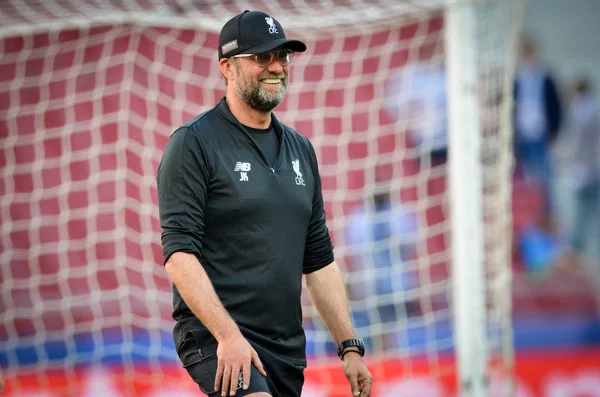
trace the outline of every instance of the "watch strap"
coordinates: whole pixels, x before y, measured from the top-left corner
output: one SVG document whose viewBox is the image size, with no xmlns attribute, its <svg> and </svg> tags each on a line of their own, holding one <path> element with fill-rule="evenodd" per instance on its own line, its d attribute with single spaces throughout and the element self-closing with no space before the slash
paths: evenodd
<svg viewBox="0 0 600 397">
<path fill-rule="evenodd" d="M 363 356 L 364 356 L 365 350 L 364 346 L 364 342 L 362 338 L 353 338 L 344 341 L 338 344 L 337 349 L 337 353 L 341 360 L 347 351 L 345 350 L 352 347 L 356 347 L 358 349 L 356 352 Z M 348 350 L 350 351 L 354 351 L 356 350 Z"/>
</svg>

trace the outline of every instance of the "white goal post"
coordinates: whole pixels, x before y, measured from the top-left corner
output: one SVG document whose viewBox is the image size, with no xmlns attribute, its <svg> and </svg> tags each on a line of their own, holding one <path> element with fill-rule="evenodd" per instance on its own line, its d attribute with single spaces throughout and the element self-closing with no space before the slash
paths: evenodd
<svg viewBox="0 0 600 397">
<path fill-rule="evenodd" d="M 379 386 L 374 397 L 405 395 L 420 389 L 420 396 L 511 396 L 514 364 L 511 327 L 511 116 L 513 71 L 525 0 L 241 0 L 237 1 L 155 0 L 6 0 L 0 4 L 0 293 L 0 363 L 10 396 L 33 396 L 36 389 L 48 396 L 92 394 L 94 385 L 114 383 L 105 397 L 186 393 L 193 389 L 178 362 L 171 337 L 171 285 L 163 268 L 154 174 L 170 133 L 182 123 L 215 105 L 225 89 L 217 64 L 216 42 L 221 27 L 230 17 L 246 9 L 262 9 L 280 21 L 287 35 L 307 42 L 308 51 L 295 57 L 286 99 L 275 111 L 279 119 L 310 138 L 319 159 L 325 206 L 338 262 L 343 270 L 357 333 L 368 342 L 368 363 Z M 302 295 L 309 364 L 306 374 L 306 395 L 336 397 L 349 392 L 330 338 L 306 294 Z"/>
<path fill-rule="evenodd" d="M 485 252 L 484 244 L 482 172 L 480 164 L 481 143 L 479 114 L 478 75 L 476 44 L 476 12 L 473 6 L 450 7 L 446 12 L 446 31 L 448 83 L 449 166 L 452 230 L 452 254 L 455 338 L 461 394 L 465 396 L 485 396 L 487 360 L 486 331 L 484 258 Z"/>
<path fill-rule="evenodd" d="M 490 355 L 489 335 L 498 327 L 504 328 L 503 347 L 498 353 L 508 370 L 501 390 L 509 395 L 515 392 L 515 386 L 511 373 L 514 369 L 514 354 L 510 321 L 505 315 L 510 312 L 510 265 L 509 237 L 511 233 L 510 211 L 511 183 L 499 183 L 493 179 L 510 180 L 512 172 L 512 135 L 511 120 L 513 75 L 516 62 L 516 50 L 525 3 L 510 4 L 516 12 L 503 14 L 494 12 L 501 4 L 492 2 L 477 2 L 467 4 L 448 0 L 450 6 L 446 10 L 445 42 L 447 46 L 448 82 L 449 169 L 452 222 L 452 257 L 455 337 L 458 362 L 458 387 L 460 396 L 489 396 L 490 376 L 489 372 Z M 497 110 L 495 125 L 491 126 L 486 103 L 497 100 L 496 95 L 503 97 L 503 104 Z M 488 32 L 507 22 L 513 22 L 517 27 L 504 37 L 490 37 Z M 506 50 L 486 59 L 483 51 L 492 43 Z M 494 144 L 498 146 L 490 156 L 489 139 L 487 132 L 490 128 L 498 130 Z M 497 263 L 491 258 L 496 255 L 489 250 L 499 236 L 504 247 L 498 252 Z M 486 216 L 490 208 L 496 208 L 495 216 Z M 491 13 L 500 18 L 495 20 L 486 18 Z M 499 312 L 504 319 L 497 323 Z M 509 15 L 517 21 L 503 19 Z M 482 85 L 489 84 L 488 90 L 482 89 Z"/>
</svg>

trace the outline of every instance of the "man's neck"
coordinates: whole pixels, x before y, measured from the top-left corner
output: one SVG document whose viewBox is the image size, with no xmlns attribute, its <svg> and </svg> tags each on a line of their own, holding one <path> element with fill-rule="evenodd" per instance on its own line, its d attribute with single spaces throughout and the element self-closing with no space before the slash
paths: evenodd
<svg viewBox="0 0 600 397">
<path fill-rule="evenodd" d="M 227 94 L 226 99 L 227 103 L 232 113 L 240 123 L 246 126 L 258 129 L 265 129 L 269 127 L 271 123 L 271 112 L 261 112 L 251 107 L 246 103 L 237 95 Z"/>
</svg>

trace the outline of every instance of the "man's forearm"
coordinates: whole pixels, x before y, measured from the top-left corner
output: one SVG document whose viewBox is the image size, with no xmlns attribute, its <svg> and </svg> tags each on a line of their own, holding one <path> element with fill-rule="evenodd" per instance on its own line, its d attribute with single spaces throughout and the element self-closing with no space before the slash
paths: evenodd
<svg viewBox="0 0 600 397">
<path fill-rule="evenodd" d="M 219 341 L 239 331 L 238 327 L 227 311 L 218 297 L 208 276 L 197 258 L 192 254 L 180 252 L 176 252 L 170 257 L 165 266 L 167 272 L 177 288 L 182 297 L 190 309 L 207 328 L 215 338 Z"/>
<path fill-rule="evenodd" d="M 340 270 L 337 264 L 333 263 L 306 276 L 307 285 L 313 301 L 322 319 L 329 331 L 336 344 L 351 338 L 356 338 L 349 311 L 347 298 Z"/>
</svg>

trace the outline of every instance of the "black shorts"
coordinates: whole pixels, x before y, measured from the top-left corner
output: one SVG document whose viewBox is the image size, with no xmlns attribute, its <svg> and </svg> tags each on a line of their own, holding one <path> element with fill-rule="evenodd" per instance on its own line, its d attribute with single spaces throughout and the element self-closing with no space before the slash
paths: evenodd
<svg viewBox="0 0 600 397">
<path fill-rule="evenodd" d="M 246 391 L 242 389 L 241 375 L 236 392 L 236 396 L 246 396 L 250 394 L 259 392 L 268 393 L 275 397 L 300 397 L 304 379 L 304 366 L 290 363 L 253 345 L 257 352 L 268 376 L 263 376 L 253 364 L 251 368 L 250 386 Z M 192 379 L 198 384 L 201 391 L 210 397 L 218 397 L 222 395 L 214 390 L 214 385 L 217 368 L 217 342 L 211 334 L 203 330 L 187 332 L 177 351 L 181 361 Z"/>
</svg>

